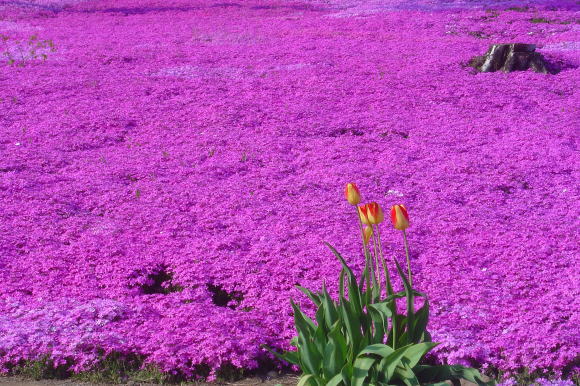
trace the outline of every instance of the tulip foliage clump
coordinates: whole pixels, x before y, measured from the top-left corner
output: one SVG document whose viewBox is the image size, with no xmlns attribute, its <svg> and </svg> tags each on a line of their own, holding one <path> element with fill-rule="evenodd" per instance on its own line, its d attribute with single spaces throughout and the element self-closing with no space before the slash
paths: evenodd
<svg viewBox="0 0 580 386">
<path fill-rule="evenodd" d="M 339 252 L 329 244 L 325 243 L 338 259 L 342 267 L 339 278 L 339 300 L 334 302 L 323 283 L 321 292 L 316 293 L 303 287 L 297 286 L 317 307 L 315 320 L 310 319 L 291 299 L 297 335 L 290 343 L 298 349 L 280 354 L 266 348 L 279 358 L 300 367 L 303 372 L 299 385 L 357 386 L 368 385 L 394 385 L 445 384 L 445 380 L 466 379 L 479 385 L 496 384 L 492 382 L 484 382 L 480 373 L 475 369 L 457 365 L 443 365 L 431 366 L 421 363 L 425 355 L 440 343 L 431 342 L 431 336 L 427 329 L 429 314 L 429 302 L 426 294 L 413 289 L 408 244 L 405 230 L 409 227 L 409 215 L 404 205 L 396 205 L 391 208 L 391 219 L 394 227 L 403 232 L 407 264 L 406 276 L 397 259 L 393 259 L 404 287 L 403 291 L 394 292 L 390 275 L 382 253 L 379 225 L 384 219 L 384 214 L 380 206 L 375 202 L 360 206 L 360 193 L 355 183 L 348 183 L 345 190 L 345 196 L 349 203 L 356 206 L 365 256 L 365 268 L 359 280 Z M 396 301 L 402 298 L 406 298 L 406 313 L 399 313 Z M 425 298 L 422 307 L 416 311 L 414 302 L 417 297 Z M 368 242 L 373 236 L 374 254 L 370 253 Z"/>
</svg>

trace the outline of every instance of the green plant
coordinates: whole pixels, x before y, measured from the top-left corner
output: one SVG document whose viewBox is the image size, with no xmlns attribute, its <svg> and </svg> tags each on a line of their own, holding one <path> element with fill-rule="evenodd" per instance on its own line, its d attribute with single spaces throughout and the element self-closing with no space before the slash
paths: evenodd
<svg viewBox="0 0 580 386">
<path fill-rule="evenodd" d="M 407 242 L 405 230 L 408 226 L 408 215 L 404 206 L 398 205 L 392 208 L 392 220 L 395 228 L 403 231 L 408 267 L 408 278 L 395 258 L 394 262 L 404 287 L 404 291 L 394 292 L 387 267 L 382 256 L 378 224 L 383 221 L 384 216 L 378 204 L 372 203 L 357 209 L 365 254 L 365 267 L 359 281 L 338 251 L 328 243 L 324 242 L 338 259 L 342 267 L 339 278 L 339 300 L 334 302 L 323 283 L 321 292 L 316 293 L 302 287 L 297 286 L 317 307 L 315 320 L 310 319 L 291 299 L 297 335 L 290 343 L 298 350 L 278 353 L 263 345 L 263 347 L 280 359 L 300 367 L 303 373 L 298 385 L 358 386 L 367 385 L 417 385 L 421 384 L 442 385 L 443 381 L 462 378 L 481 385 L 493 385 L 495 382 L 484 382 L 481 375 L 476 369 L 459 366 L 430 366 L 422 363 L 425 355 L 439 343 L 431 343 L 431 336 L 427 330 L 429 311 L 429 303 L 426 295 L 413 289 Z M 356 185 L 349 183 L 345 195 L 351 204 L 356 205 L 360 202 Z M 370 235 L 375 234 L 372 225 L 376 225 L 377 237 L 373 237 L 375 248 L 374 262 L 367 245 Z M 381 260 L 385 282 L 385 297 L 382 293 L 377 248 L 381 253 Z M 406 314 L 397 313 L 396 300 L 406 298 Z M 423 307 L 415 311 L 415 297 L 424 297 Z M 371 226 L 363 231 L 362 222 Z M 349 190 L 356 190 L 356 195 Z"/>
<path fill-rule="evenodd" d="M 31 378 L 35 380 L 48 379 L 64 379 L 69 377 L 71 373 L 68 369 L 70 363 L 63 364 L 58 366 L 54 366 L 54 362 L 49 354 L 47 354 L 35 360 L 25 360 L 21 361 L 11 369 L 10 374 L 13 375 L 18 375 L 27 378 Z"/>
<path fill-rule="evenodd" d="M 79 381 L 95 383 L 111 383 L 118 384 L 125 383 L 129 380 L 136 382 L 149 382 L 162 384 L 172 380 L 171 375 L 161 372 L 155 365 L 151 364 L 144 365 L 144 358 L 138 355 L 131 354 L 125 355 L 115 352 L 103 357 L 92 369 L 71 375 L 72 379 Z"/>
</svg>

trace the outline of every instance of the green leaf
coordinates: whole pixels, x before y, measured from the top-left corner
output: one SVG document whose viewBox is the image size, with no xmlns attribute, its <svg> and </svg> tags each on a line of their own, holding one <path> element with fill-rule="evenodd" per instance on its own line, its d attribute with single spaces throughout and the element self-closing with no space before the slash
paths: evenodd
<svg viewBox="0 0 580 386">
<path fill-rule="evenodd" d="M 415 367 L 422 357 L 428 352 L 440 343 L 425 342 L 425 343 L 414 344 L 405 349 L 403 356 L 410 362 L 408 364 L 411 369 Z"/>
<path fill-rule="evenodd" d="M 413 328 L 414 330 L 414 335 L 418 340 L 422 339 L 427 327 L 429 315 L 429 304 L 428 299 L 425 299 L 425 302 L 422 308 L 417 311 L 416 315 L 415 324 Z"/>
<path fill-rule="evenodd" d="M 326 386 L 338 386 L 343 380 L 342 374 L 340 373 L 339 373 L 332 378 L 326 383 Z"/>
<path fill-rule="evenodd" d="M 299 365 L 299 356 L 298 352 L 294 351 L 287 351 L 281 354 L 271 349 L 271 348 L 264 344 L 260 345 L 260 347 L 271 353 L 279 359 L 288 362 L 292 364 Z"/>
<path fill-rule="evenodd" d="M 348 363 L 347 362 L 341 371 L 343 382 L 346 386 L 350 386 L 351 384 L 351 380 L 353 373 L 353 368 L 352 364 Z"/>
<path fill-rule="evenodd" d="M 281 356 L 283 357 L 282 359 L 292 364 L 299 365 L 300 360 L 299 357 L 299 353 L 294 351 L 287 351 Z"/>
<path fill-rule="evenodd" d="M 365 380 L 368 375 L 369 370 L 373 365 L 376 361 L 375 359 L 362 357 L 357 357 L 357 358 L 354 364 L 353 373 L 351 383 L 352 381 L 352 386 L 362 386 Z"/>
<path fill-rule="evenodd" d="M 371 339 L 370 343 L 375 344 L 382 343 L 386 332 L 388 328 L 388 322 L 386 318 L 380 313 L 371 307 L 373 305 L 369 305 L 367 309 L 374 323 L 374 332 Z"/>
<path fill-rule="evenodd" d="M 437 382 L 439 383 L 435 383 L 425 384 L 425 386 L 449 386 L 449 383 L 445 382 Z"/>
<path fill-rule="evenodd" d="M 340 356 L 346 359 L 348 352 L 348 347 L 346 339 L 342 332 L 342 324 L 338 320 L 333 326 L 330 331 L 328 336 L 329 340 L 333 340 L 340 351 Z"/>
<path fill-rule="evenodd" d="M 415 296 L 425 297 L 426 298 L 428 297 L 425 293 L 417 291 L 413 289 L 412 292 Z"/>
<path fill-rule="evenodd" d="M 392 312 L 390 308 L 389 307 L 389 302 L 385 301 L 384 302 L 371 304 L 368 307 L 380 313 L 383 317 L 388 318 L 392 317 Z"/>
<path fill-rule="evenodd" d="M 354 308 L 350 302 L 348 302 L 343 298 L 339 307 L 339 310 L 342 316 L 342 319 L 347 331 L 348 335 L 348 343 L 350 346 L 351 350 L 350 355 L 351 360 L 358 351 L 359 341 L 360 343 L 362 339 L 362 335 L 360 327 L 360 316 L 355 312 Z"/>
<path fill-rule="evenodd" d="M 365 267 L 362 274 L 360 279 L 359 280 L 358 284 L 361 289 L 362 289 L 365 282 L 365 280 L 368 270 L 368 262 L 365 262 Z M 367 290 L 368 292 L 368 289 Z"/>
<path fill-rule="evenodd" d="M 381 293 L 380 291 L 380 287 L 375 278 L 374 281 L 372 289 L 372 299 L 371 303 L 375 303 L 379 302 Z"/>
<path fill-rule="evenodd" d="M 313 336 L 317 328 L 313 321 L 301 311 L 299 307 L 291 299 L 291 304 L 294 311 L 295 326 L 298 332 L 305 335 L 308 339 Z"/>
<path fill-rule="evenodd" d="M 322 354 L 324 352 L 327 340 L 325 329 L 325 325 L 319 325 L 315 332 L 315 334 L 313 338 L 313 342 L 316 347 L 318 352 Z"/>
<path fill-rule="evenodd" d="M 260 346 L 262 348 L 266 350 L 271 353 L 279 359 L 294 364 L 299 365 L 298 360 L 294 361 L 292 360 L 298 357 L 296 352 L 286 352 L 282 354 L 279 353 L 273 350 L 266 345 L 265 344 Z M 296 354 L 296 357 L 292 356 L 293 355 L 288 356 L 288 353 L 292 353 Z"/>
<path fill-rule="evenodd" d="M 326 242 L 324 242 L 338 258 L 346 272 L 348 281 L 348 295 L 349 299 L 353 304 L 356 313 L 360 315 L 362 311 L 361 299 L 361 295 L 359 287 L 357 284 L 356 278 L 352 270 L 349 268 L 344 259 L 336 250 L 336 249 Z"/>
<path fill-rule="evenodd" d="M 402 347 L 406 345 L 406 334 L 404 334 L 405 329 L 406 325 L 406 318 L 403 316 L 405 315 L 393 313 L 393 316 L 391 317 L 392 327 L 389 332 L 387 344 L 391 346 L 395 349 Z M 403 339 L 401 339 L 401 335 L 404 335 Z M 396 309 L 394 306 L 390 309 Z"/>
<path fill-rule="evenodd" d="M 320 303 L 319 295 L 301 286 L 297 285 L 296 288 L 305 294 L 316 306 L 320 306 L 321 301 Z"/>
<path fill-rule="evenodd" d="M 320 306 L 319 306 L 317 311 L 315 314 L 315 319 L 317 323 L 318 327 L 319 330 L 321 327 L 325 336 L 328 333 L 327 326 L 325 319 L 325 313 L 324 306 L 322 305 Z"/>
<path fill-rule="evenodd" d="M 296 336 L 294 337 L 290 340 L 290 345 L 296 347 L 297 347 L 298 343 L 298 337 Z"/>
<path fill-rule="evenodd" d="M 379 363 L 379 368 L 380 374 L 379 379 L 380 381 L 388 383 L 394 375 L 396 367 L 400 364 L 406 349 L 411 346 L 409 345 L 396 350 L 392 353 L 382 359 Z"/>
<path fill-rule="evenodd" d="M 315 378 L 312 374 L 304 374 L 300 379 L 297 385 L 298 386 L 316 386 L 319 384 L 318 383 Z"/>
<path fill-rule="evenodd" d="M 323 363 L 322 368 L 324 377 L 327 379 L 333 378 L 335 374 L 341 370 L 343 363 L 338 363 L 336 356 L 338 351 L 335 341 L 329 340 L 326 345 L 323 355 Z"/>
<path fill-rule="evenodd" d="M 413 343 L 411 342 L 409 342 L 408 337 L 407 331 L 406 331 L 399 335 L 398 342 L 398 347 L 402 347 L 408 345 Z M 404 326 L 404 321 L 403 324 Z"/>
<path fill-rule="evenodd" d="M 323 284 L 323 289 L 322 293 L 321 298 L 322 305 L 324 309 L 324 314 L 325 318 L 326 326 L 330 329 L 338 319 L 338 314 L 334 302 Z"/>
<path fill-rule="evenodd" d="M 408 325 L 407 332 L 407 343 L 416 343 L 415 340 L 413 328 L 414 324 L 414 294 L 409 283 L 396 259 L 395 260 L 397 270 L 403 281 L 404 286 L 406 294 L 407 302 L 407 321 Z"/>
<path fill-rule="evenodd" d="M 328 337 L 328 342 L 324 351 L 323 364 L 323 371 L 326 379 L 329 379 L 339 375 L 341 370 L 345 364 L 347 355 L 347 347 L 345 338 L 342 335 L 340 324 L 337 322 L 330 331 Z M 343 380 L 341 376 L 339 380 Z"/>
<path fill-rule="evenodd" d="M 344 280 L 345 272 L 344 268 L 342 268 L 339 277 L 339 299 L 345 298 L 344 297 Z"/>
<path fill-rule="evenodd" d="M 318 375 L 321 366 L 322 360 L 321 354 L 318 350 L 315 344 L 301 334 L 299 336 L 299 350 L 301 362 L 302 366 L 300 366 L 305 373 L 309 373 L 311 374 Z"/>
<path fill-rule="evenodd" d="M 395 293 L 394 292 L 391 280 L 390 275 L 388 271 L 387 263 L 386 263 L 385 259 L 382 259 L 381 263 L 383 268 L 384 274 L 386 281 L 386 285 L 387 295 Z"/>
<path fill-rule="evenodd" d="M 327 245 L 339 260 L 341 263 L 346 272 L 349 279 L 355 279 L 355 277 L 353 271 L 349 268 L 344 259 L 338 252 L 338 251 L 328 243 L 326 242 L 322 242 Z"/>
<path fill-rule="evenodd" d="M 420 386 L 419 381 L 409 365 L 406 363 L 402 366 L 398 366 L 395 370 L 395 374 L 405 385 L 410 386 Z"/>
<path fill-rule="evenodd" d="M 422 343 L 418 344 L 412 344 L 399 348 L 389 355 L 383 358 L 379 364 L 379 369 L 382 373 L 381 381 L 389 382 L 395 373 L 395 369 L 404 361 L 412 369 L 423 356 L 434 347 L 438 345 L 438 343 Z"/>
<path fill-rule="evenodd" d="M 480 372 L 475 369 L 457 365 L 450 366 L 446 365 L 433 366 L 419 365 L 414 368 L 417 377 L 423 382 L 441 382 L 447 380 L 460 379 L 464 379 L 482 386 L 491 386 L 496 384 L 494 381 L 485 382 Z"/>
<path fill-rule="evenodd" d="M 394 351 L 391 347 L 384 344 L 373 344 L 366 347 L 360 352 L 358 356 L 364 355 L 365 354 L 369 354 L 378 355 L 384 358 L 392 354 Z"/>
</svg>

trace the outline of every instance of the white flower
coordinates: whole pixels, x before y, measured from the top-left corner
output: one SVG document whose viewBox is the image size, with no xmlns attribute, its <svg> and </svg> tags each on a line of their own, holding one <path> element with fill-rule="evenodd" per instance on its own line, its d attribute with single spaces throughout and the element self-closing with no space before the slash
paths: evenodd
<svg viewBox="0 0 580 386">
<path fill-rule="evenodd" d="M 390 195 L 395 195 L 399 197 L 402 197 L 403 195 L 404 194 L 396 190 L 391 189 L 387 191 L 387 194 Z"/>
</svg>

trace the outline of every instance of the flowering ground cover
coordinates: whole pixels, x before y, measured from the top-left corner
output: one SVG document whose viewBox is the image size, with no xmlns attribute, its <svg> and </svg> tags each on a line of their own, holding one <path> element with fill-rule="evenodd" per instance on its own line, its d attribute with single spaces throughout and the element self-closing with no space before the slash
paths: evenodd
<svg viewBox="0 0 580 386">
<path fill-rule="evenodd" d="M 580 10 L 575 1 L 494 2 L 491 10 L 485 2 L 391 1 L 353 2 L 111 0 L 107 1 L 0 1 L 0 362 L 5 373 L 16 362 L 50 354 L 56 364 L 70 364 L 75 372 L 89 368 L 109 352 L 139 354 L 165 371 L 212 376 L 224 364 L 253 369 L 266 357 L 261 344 L 287 349 L 294 331 L 290 296 L 308 310 L 309 302 L 293 285 L 316 289 L 325 281 L 335 297 L 340 266 L 322 241 L 329 241 L 359 273 L 364 263 L 356 216 L 342 194 L 346 182 L 357 182 L 365 202 L 373 199 L 385 207 L 404 202 L 412 219 L 408 233 L 416 288 L 429 295 L 432 309 L 430 327 L 439 360 L 510 372 L 526 369 L 556 377 L 578 375 L 580 346 L 580 267 L 577 263 L 579 218 L 578 162 Z M 495 42 L 532 42 L 559 72 L 556 76 L 529 72 L 475 74 L 466 62 Z M 381 235 L 388 256 L 403 257 L 400 234 L 387 225 Z"/>
</svg>

